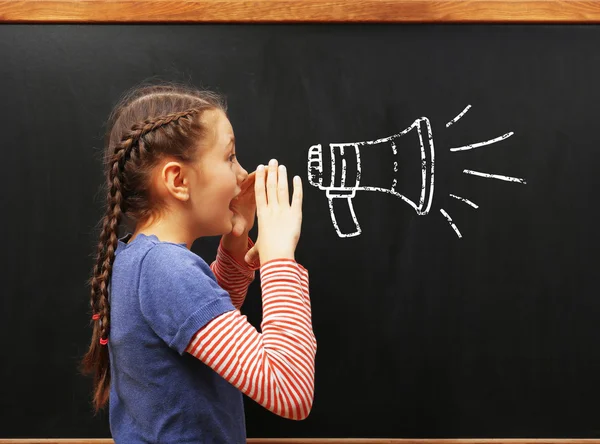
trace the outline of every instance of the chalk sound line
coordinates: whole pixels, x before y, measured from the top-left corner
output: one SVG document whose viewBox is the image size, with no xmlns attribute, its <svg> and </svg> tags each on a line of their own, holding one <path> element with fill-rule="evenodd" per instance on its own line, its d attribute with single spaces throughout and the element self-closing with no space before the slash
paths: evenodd
<svg viewBox="0 0 600 444">
<path fill-rule="evenodd" d="M 476 209 L 480 208 L 479 207 L 478 205 L 467 199 L 453 194 L 450 194 L 448 195 L 463 202 L 467 204 Z"/>
<path fill-rule="evenodd" d="M 477 176 L 481 177 L 486 178 L 496 179 L 506 181 L 519 183 L 526 184 L 525 179 L 521 178 L 506 176 L 495 174 L 480 172 L 464 169 L 463 173 Z"/>
<path fill-rule="evenodd" d="M 458 228 L 453 222 L 450 216 L 444 209 L 440 209 L 440 211 L 445 218 L 446 218 L 451 226 L 455 232 L 457 234 L 458 238 L 462 238 L 462 236 Z"/>
<path fill-rule="evenodd" d="M 447 123 L 446 122 L 446 127 L 450 127 L 451 125 L 455 123 L 459 120 L 468 112 L 471 107 L 470 103 L 467 107 L 453 119 Z"/>
<path fill-rule="evenodd" d="M 515 132 L 509 132 L 499 137 L 486 141 L 467 145 L 459 147 L 450 148 L 450 151 L 454 152 L 468 150 L 496 143 L 504 140 L 512 136 Z"/>
</svg>

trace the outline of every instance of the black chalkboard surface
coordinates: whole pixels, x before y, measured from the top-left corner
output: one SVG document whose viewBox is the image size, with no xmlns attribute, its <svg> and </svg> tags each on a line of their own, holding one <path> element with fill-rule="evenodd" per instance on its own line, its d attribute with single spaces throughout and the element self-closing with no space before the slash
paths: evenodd
<svg viewBox="0 0 600 444">
<path fill-rule="evenodd" d="M 241 163 L 249 170 L 275 156 L 304 179 L 305 198 L 303 232 L 296 258 L 310 271 L 314 327 L 318 342 L 315 401 L 311 416 L 301 423 L 280 419 L 249 400 L 246 404 L 248 437 L 600 437 L 597 405 L 600 394 L 600 297 L 597 291 L 600 140 L 600 27 L 592 25 L 4 25 L 0 26 L 0 122 L 2 217 L 0 376 L 0 437 L 109 437 L 107 415 L 92 416 L 89 400 L 90 381 L 77 373 L 77 364 L 89 341 L 88 280 L 101 209 L 101 152 L 105 118 L 122 92 L 150 76 L 188 81 L 226 93 Z M 261 312 L 259 284 L 254 282 L 243 311 L 258 326 Z M 214 256 L 218 239 L 199 240 L 192 248 L 210 262 Z"/>
</svg>

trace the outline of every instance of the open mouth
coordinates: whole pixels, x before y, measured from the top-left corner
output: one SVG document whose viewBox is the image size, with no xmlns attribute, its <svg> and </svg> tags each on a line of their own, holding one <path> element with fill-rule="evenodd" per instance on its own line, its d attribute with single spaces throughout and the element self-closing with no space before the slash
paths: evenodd
<svg viewBox="0 0 600 444">
<path fill-rule="evenodd" d="M 238 190 L 238 191 L 231 200 L 228 208 L 234 215 L 235 213 L 233 207 L 240 194 L 242 193 L 242 190 Z"/>
<path fill-rule="evenodd" d="M 242 192 L 238 192 L 233 198 L 230 202 L 229 209 L 233 212 L 232 206 L 233 206 L 238 197 L 241 193 Z"/>
</svg>

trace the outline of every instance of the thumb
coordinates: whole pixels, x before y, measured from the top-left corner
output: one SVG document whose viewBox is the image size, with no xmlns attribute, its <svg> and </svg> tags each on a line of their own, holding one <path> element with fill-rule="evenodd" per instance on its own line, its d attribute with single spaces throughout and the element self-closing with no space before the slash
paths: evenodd
<svg viewBox="0 0 600 444">
<path fill-rule="evenodd" d="M 258 258 L 258 250 L 255 244 L 246 254 L 244 258 L 247 264 L 252 265 Z"/>
</svg>

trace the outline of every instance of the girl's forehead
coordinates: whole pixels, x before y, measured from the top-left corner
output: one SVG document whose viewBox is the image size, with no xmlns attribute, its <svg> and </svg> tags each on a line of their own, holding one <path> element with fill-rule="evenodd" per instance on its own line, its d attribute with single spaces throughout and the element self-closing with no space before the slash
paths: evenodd
<svg viewBox="0 0 600 444">
<path fill-rule="evenodd" d="M 228 143 L 230 139 L 234 136 L 232 125 L 224 112 L 220 110 L 212 110 L 204 112 L 203 119 L 209 130 L 209 136 L 213 138 L 215 142 L 223 142 Z"/>
<path fill-rule="evenodd" d="M 229 120 L 225 113 L 221 111 L 218 111 L 217 125 L 221 131 L 224 136 L 228 138 L 233 137 L 233 128 L 230 121 Z"/>
<path fill-rule="evenodd" d="M 202 123 L 206 130 L 204 136 L 198 141 L 197 148 L 198 160 L 202 162 L 211 159 L 218 159 L 226 155 L 229 150 L 233 147 L 234 135 L 232 127 L 225 113 L 219 110 L 211 110 L 203 113 L 201 119 Z"/>
</svg>

